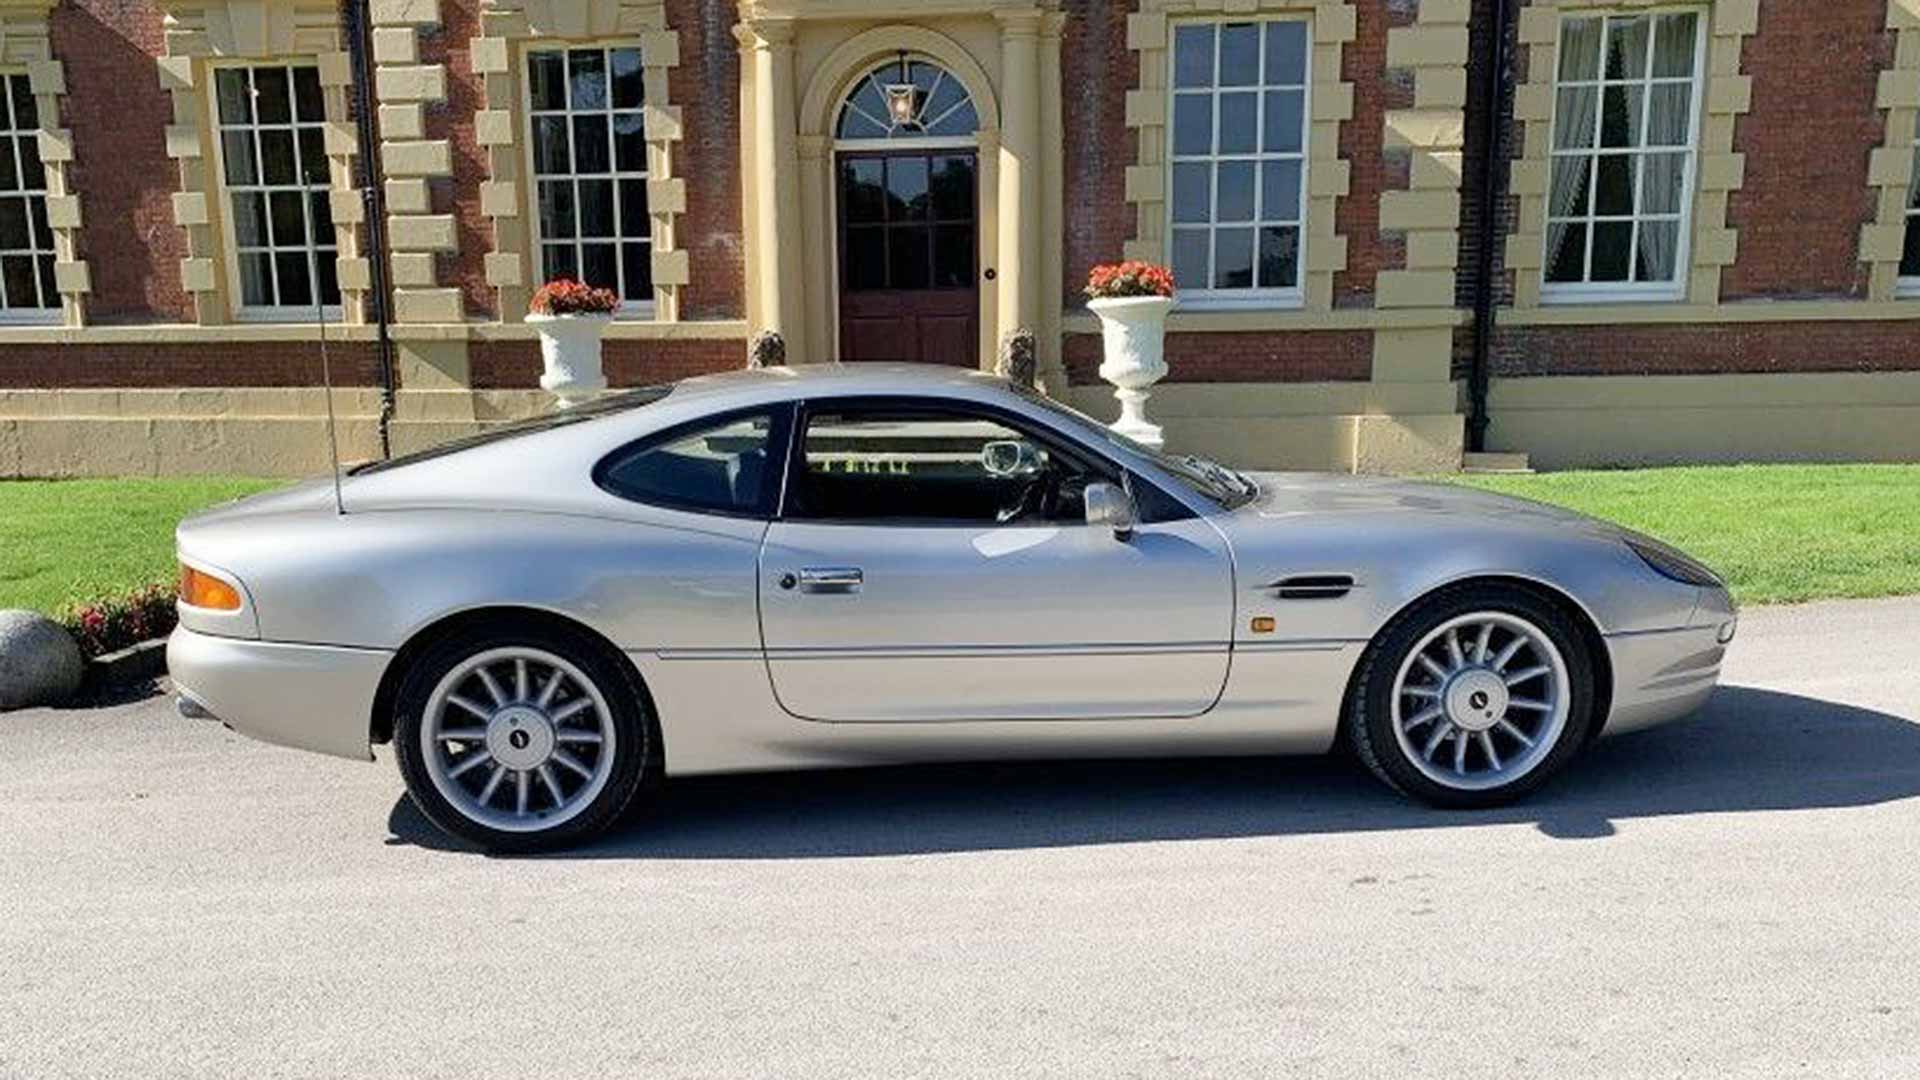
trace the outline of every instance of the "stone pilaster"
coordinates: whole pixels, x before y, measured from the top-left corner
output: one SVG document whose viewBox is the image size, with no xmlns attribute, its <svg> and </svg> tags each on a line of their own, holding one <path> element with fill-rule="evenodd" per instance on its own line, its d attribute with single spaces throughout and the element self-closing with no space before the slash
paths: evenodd
<svg viewBox="0 0 1920 1080">
<path fill-rule="evenodd" d="M 438 283 L 437 255 L 457 249 L 455 221 L 451 213 L 434 213 L 430 188 L 432 179 L 452 176 L 451 141 L 426 137 L 426 106 L 446 99 L 446 71 L 444 65 L 419 62 L 418 33 L 440 27 L 439 0 L 372 0 L 375 93 L 380 104 L 381 153 L 396 323 L 457 323 L 465 320 L 459 288 Z"/>
<path fill-rule="evenodd" d="M 1868 264 L 1870 299 L 1886 301 L 1912 292 L 1901 288 L 1900 271 L 1908 225 L 1908 213 L 1920 140 L 1920 0 L 1888 0 L 1887 28 L 1895 33 L 1894 65 L 1880 74 L 1875 107 L 1885 111 L 1885 137 L 1881 145 L 1870 153 L 1869 183 L 1876 193 L 1876 216 L 1862 230 L 1859 250 L 1861 262 Z"/>
<path fill-rule="evenodd" d="M 1411 71 L 1414 85 L 1413 107 L 1387 111 L 1384 124 L 1384 150 L 1389 154 L 1405 153 L 1409 158 L 1408 189 L 1381 193 L 1380 229 L 1405 235 L 1405 268 L 1379 272 L 1376 288 L 1377 308 L 1453 308 L 1458 260 L 1470 6 L 1467 0 L 1420 0 L 1416 22 L 1388 29 L 1387 68 Z M 1450 349 L 1440 349 L 1442 379 Z"/>
</svg>

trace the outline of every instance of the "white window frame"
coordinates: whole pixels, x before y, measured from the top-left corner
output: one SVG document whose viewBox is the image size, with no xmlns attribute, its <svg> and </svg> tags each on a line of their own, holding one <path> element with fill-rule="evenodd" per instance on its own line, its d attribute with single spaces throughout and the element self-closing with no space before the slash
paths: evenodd
<svg viewBox="0 0 1920 1080">
<path fill-rule="evenodd" d="M 15 325 L 59 324 L 63 317 L 63 301 L 55 283 L 51 297 L 46 295 L 50 286 L 39 277 L 40 258 L 47 257 L 58 261 L 51 224 L 47 229 L 45 250 L 36 245 L 33 230 L 32 202 L 37 198 L 42 206 L 42 220 L 46 217 L 47 191 L 44 182 L 46 166 L 42 161 L 43 184 L 38 189 L 25 186 L 22 164 L 17 149 L 18 137 L 36 140 L 46 124 L 41 116 L 41 126 L 30 130 L 14 127 L 13 82 L 15 77 L 26 79 L 25 69 L 0 68 L 0 79 L 7 84 L 0 88 L 0 109 L 6 110 L 0 118 L 0 136 L 5 138 L 5 149 L 0 151 L 12 156 L 18 188 L 0 191 L 0 196 L 27 199 L 28 248 L 0 250 L 0 256 L 29 256 L 33 259 L 36 297 L 44 306 L 15 306 L 4 301 L 4 284 L 0 282 L 0 324 Z M 44 305 L 50 298 L 51 306 Z"/>
<path fill-rule="evenodd" d="M 1920 193 L 1920 124 L 1916 124 L 1913 143 L 1909 149 L 1917 167 L 1913 178 L 1909 184 L 1903 216 L 1903 240 L 1916 229 L 1920 229 L 1920 205 L 1916 205 L 1915 195 Z M 1895 279 L 1895 299 L 1911 299 L 1920 298 L 1920 275 L 1901 275 Z M 1901 262 L 1904 263 L 1904 242 Z"/>
<path fill-rule="evenodd" d="M 1305 307 L 1305 280 L 1308 274 L 1308 216 L 1313 125 L 1312 98 L 1314 38 L 1312 20 L 1306 12 L 1235 16 L 1218 15 L 1170 21 L 1168 28 L 1166 121 L 1165 126 L 1165 262 L 1172 265 L 1175 234 L 1173 176 L 1176 164 L 1204 162 L 1216 167 L 1214 185 L 1210 198 L 1210 215 L 1216 215 L 1219 206 L 1218 167 L 1219 163 L 1249 161 L 1255 164 L 1255 217 L 1244 224 L 1254 230 L 1254 267 L 1258 275 L 1260 230 L 1270 224 L 1264 217 L 1264 187 L 1259 166 L 1267 161 L 1300 161 L 1299 203 L 1294 224 L 1298 234 L 1295 285 L 1283 288 L 1219 289 L 1210 285 L 1217 230 L 1222 227 L 1216 216 L 1209 219 L 1209 284 L 1206 288 L 1177 287 L 1177 307 L 1188 310 L 1292 309 Z M 1258 102 L 1255 121 L 1256 139 L 1264 136 L 1267 92 L 1275 90 L 1298 90 L 1301 95 L 1301 146 L 1297 152 L 1255 151 L 1249 154 L 1175 155 L 1175 108 L 1179 96 L 1209 94 L 1213 100 L 1214 147 L 1218 145 L 1220 117 L 1219 99 L 1224 94 L 1254 90 Z M 1215 83 L 1206 90 L 1184 89 L 1177 86 L 1175 53 L 1180 26 L 1209 25 L 1221 27 L 1248 23 L 1262 25 L 1261 80 L 1250 87 L 1221 87 L 1218 82 L 1220 35 L 1215 31 Z M 1265 24 L 1291 22 L 1303 24 L 1306 36 L 1301 84 L 1266 84 Z"/>
<path fill-rule="evenodd" d="M 232 317 L 239 322 L 287 323 L 312 322 L 317 318 L 334 323 L 343 320 L 342 304 L 318 304 L 320 257 L 329 252 L 338 268 L 337 232 L 322 245 L 312 219 L 311 194 L 329 195 L 332 189 L 330 160 L 328 184 L 317 188 L 298 180 L 293 184 L 271 184 L 263 183 L 244 185 L 238 190 L 255 191 L 268 196 L 275 192 L 300 190 L 309 238 L 310 281 L 317 303 L 298 305 L 249 305 L 245 300 L 233 201 L 235 189 L 227 180 L 224 132 L 229 128 L 240 130 L 240 126 L 223 124 L 219 112 L 219 71 L 278 68 L 289 71 L 289 100 L 292 120 L 285 125 L 294 133 L 297 177 L 299 168 L 298 139 L 301 128 L 320 128 L 324 146 L 324 121 L 300 120 L 291 70 L 295 68 L 318 68 L 318 57 L 287 57 L 264 60 L 219 61 L 211 65 L 205 97 L 208 121 L 214 147 L 212 184 L 218 206 Z M 259 147 L 260 124 L 256 110 L 252 122 L 243 128 L 254 134 L 256 165 L 265 170 Z M 271 207 L 268 211 L 268 252 L 291 251 L 271 243 Z"/>
<path fill-rule="evenodd" d="M 1546 167 L 1548 188 L 1543 209 L 1541 285 L 1542 304 L 1642 302 L 1679 302 L 1688 293 L 1703 119 L 1710 9 L 1684 5 L 1647 9 L 1565 11 L 1556 29 L 1555 66 L 1551 79 L 1552 116 L 1549 127 Z M 1595 86 L 1595 110 L 1604 110 L 1607 85 L 1642 86 L 1641 132 L 1645 133 L 1652 85 L 1679 83 L 1677 77 L 1653 77 L 1654 37 L 1649 35 L 1646 70 L 1634 79 L 1610 80 L 1606 77 L 1606 56 L 1612 20 L 1689 13 L 1696 17 L 1688 128 L 1682 172 L 1673 280 L 1669 282 L 1549 282 L 1554 253 L 1546 249 L 1552 235 L 1551 222 L 1553 161 L 1563 156 L 1591 156 L 1594 162 L 1588 178 L 1590 200 L 1597 186 L 1599 161 L 1604 156 L 1631 156 L 1642 159 L 1652 153 L 1673 153 L 1673 147 L 1600 148 L 1603 119 L 1596 125 L 1594 147 L 1557 150 L 1560 92 L 1567 87 Z M 1594 80 L 1562 81 L 1559 74 L 1566 21 L 1588 18 L 1602 18 L 1600 64 Z M 1638 224 L 1644 220 L 1670 220 L 1670 215 L 1639 213 L 1644 189 L 1644 163 L 1635 163 L 1632 214 L 1565 219 L 1584 223 L 1588 229 L 1585 274 L 1592 275 L 1593 225 L 1602 222 L 1630 222 L 1634 227 L 1634 246 L 1629 253 L 1629 275 L 1637 262 Z"/>
<path fill-rule="evenodd" d="M 611 90 L 611 51 L 626 48 L 641 53 L 643 76 L 645 71 L 645 57 L 639 39 L 618 38 L 609 40 L 529 43 L 521 51 L 518 70 L 524 138 L 523 167 L 527 181 L 525 193 L 530 238 L 529 267 L 534 289 L 545 283 L 544 248 L 548 242 L 543 235 L 539 206 L 539 185 L 542 178 L 535 166 L 536 117 L 566 116 L 570 170 L 575 164 L 571 98 L 569 86 L 563 110 L 535 110 L 532 100 L 531 60 L 536 54 L 596 49 L 608 58 L 609 94 Z M 612 181 L 615 227 L 616 270 L 624 287 L 624 260 L 619 245 L 633 241 L 618 235 L 620 227 L 619 183 L 623 180 L 650 181 L 653 166 L 651 147 L 643 151 L 648 170 L 641 172 L 619 171 L 610 120 L 614 112 L 610 101 L 607 110 L 582 111 L 577 115 L 602 115 L 609 118 L 609 172 L 588 174 L 592 178 Z M 623 299 L 615 317 L 624 321 L 649 321 L 657 318 L 659 283 L 652 284 L 652 295 L 644 300 Z M 649 261 L 662 247 L 653 225 L 654 217 L 650 201 L 646 237 Z M 571 170 L 566 175 L 576 184 L 575 223 L 577 235 L 580 211 L 576 185 L 582 174 Z M 643 88 L 641 110 L 649 104 Z M 576 234 L 571 242 L 577 247 L 582 242 Z"/>
</svg>

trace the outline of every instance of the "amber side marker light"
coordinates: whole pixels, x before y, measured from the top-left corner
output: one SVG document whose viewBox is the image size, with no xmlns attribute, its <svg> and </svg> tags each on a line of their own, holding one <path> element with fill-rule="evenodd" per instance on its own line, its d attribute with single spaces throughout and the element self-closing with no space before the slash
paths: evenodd
<svg viewBox="0 0 1920 1080">
<path fill-rule="evenodd" d="M 180 602 L 189 606 L 208 610 L 223 611 L 238 611 L 241 606 L 241 598 L 236 588 L 226 582 L 192 567 L 182 565 L 180 579 Z"/>
<path fill-rule="evenodd" d="M 1256 616 L 1251 619 L 1250 628 L 1251 632 L 1261 634 L 1274 632 L 1276 628 L 1276 621 L 1273 617 L 1263 616 Z"/>
</svg>

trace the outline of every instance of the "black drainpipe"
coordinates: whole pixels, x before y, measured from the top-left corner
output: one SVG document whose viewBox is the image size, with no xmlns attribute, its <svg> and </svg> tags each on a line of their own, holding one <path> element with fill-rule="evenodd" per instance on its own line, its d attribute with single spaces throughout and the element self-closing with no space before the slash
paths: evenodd
<svg viewBox="0 0 1920 1080">
<path fill-rule="evenodd" d="M 377 122 L 372 90 L 372 74 L 369 59 L 369 0 L 344 0 L 342 5 L 343 23 L 351 68 L 359 157 L 359 180 L 364 211 L 363 220 L 370 271 L 369 302 L 376 327 L 381 377 L 381 409 L 377 427 L 382 457 L 391 458 L 390 426 L 394 415 L 396 391 L 393 345 L 390 333 L 390 296 L 384 213 L 384 176 L 380 161 Z"/>
<path fill-rule="evenodd" d="M 1498 218 L 1506 144 L 1506 102 L 1513 82 L 1509 30 L 1511 23 L 1511 0 L 1493 0 L 1490 33 L 1491 54 L 1484 70 L 1482 92 L 1485 124 L 1479 214 L 1479 238 L 1474 285 L 1474 331 L 1469 382 L 1469 408 L 1467 420 L 1467 447 L 1470 452 L 1484 452 L 1490 419 L 1488 402 L 1489 360 L 1496 315 L 1495 246 L 1502 239 Z"/>
</svg>

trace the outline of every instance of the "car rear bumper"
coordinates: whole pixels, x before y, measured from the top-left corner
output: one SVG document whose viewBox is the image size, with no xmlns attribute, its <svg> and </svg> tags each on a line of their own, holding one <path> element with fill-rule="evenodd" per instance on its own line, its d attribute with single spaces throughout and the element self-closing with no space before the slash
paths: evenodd
<svg viewBox="0 0 1920 1080">
<path fill-rule="evenodd" d="M 374 696 L 393 654 L 387 651 L 333 646 L 291 644 L 234 639 L 203 634 L 181 627 L 170 636 L 167 652 L 170 676 L 178 691 L 202 712 L 243 734 L 272 743 L 357 760 L 371 760 L 370 725 Z"/>
</svg>

